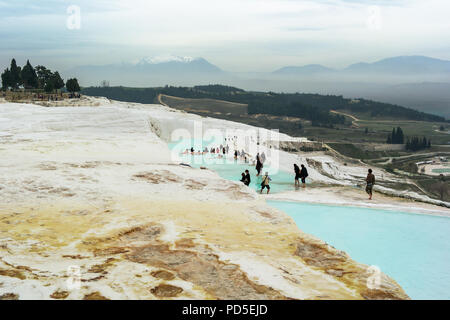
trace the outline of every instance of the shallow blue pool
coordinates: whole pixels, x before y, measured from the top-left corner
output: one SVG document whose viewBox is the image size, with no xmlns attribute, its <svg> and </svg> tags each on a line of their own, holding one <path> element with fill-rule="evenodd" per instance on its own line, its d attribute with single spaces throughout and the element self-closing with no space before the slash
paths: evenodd
<svg viewBox="0 0 450 320">
<path fill-rule="evenodd" d="M 249 170 L 251 177 L 251 187 L 256 190 L 260 190 L 261 188 L 262 177 L 256 177 L 256 171 L 255 166 L 240 159 L 235 161 L 233 160 L 220 159 L 217 154 L 194 155 L 177 153 L 183 162 L 197 168 L 204 166 L 218 173 L 222 178 L 233 181 L 238 181 L 241 179 L 241 175 L 245 170 Z M 270 184 L 271 189 L 271 193 L 290 190 L 295 190 L 294 181 L 294 172 L 287 172 L 275 169 L 265 165 L 262 171 L 262 175 L 268 170 L 269 175 L 272 180 Z M 193 141 L 185 141 L 174 143 L 169 143 L 169 148 L 174 149 L 176 145 L 180 152 L 186 149 L 190 149 L 192 145 L 196 151 L 202 150 L 206 146 L 217 146 L 221 143 L 209 143 L 191 140 Z M 230 153 L 235 151 L 230 149 Z"/>
<path fill-rule="evenodd" d="M 378 266 L 381 271 L 395 279 L 412 299 L 450 299 L 450 218 L 390 211 L 351 207 L 319 205 L 288 202 L 268 201 L 270 205 L 287 213 L 293 218 L 301 230 L 318 237 L 338 249 L 346 252 L 355 260 L 365 264 Z"/>
</svg>

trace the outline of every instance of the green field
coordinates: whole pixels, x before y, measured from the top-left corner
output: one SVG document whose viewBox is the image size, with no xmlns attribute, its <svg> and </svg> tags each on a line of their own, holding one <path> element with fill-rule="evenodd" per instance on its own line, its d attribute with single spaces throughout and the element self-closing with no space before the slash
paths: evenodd
<svg viewBox="0 0 450 320">
<path fill-rule="evenodd" d="M 237 103 L 224 101 L 213 99 L 200 99 L 182 98 L 165 95 L 160 95 L 161 102 L 168 105 L 173 108 L 188 111 L 201 111 L 215 113 L 217 112 L 222 114 L 239 115 L 246 115 L 248 112 L 248 105 L 244 104 Z"/>
</svg>

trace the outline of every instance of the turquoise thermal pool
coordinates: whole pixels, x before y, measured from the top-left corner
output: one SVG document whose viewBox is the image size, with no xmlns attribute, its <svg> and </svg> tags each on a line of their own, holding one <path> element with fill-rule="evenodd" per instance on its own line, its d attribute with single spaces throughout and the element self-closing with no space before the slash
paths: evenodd
<svg viewBox="0 0 450 320">
<path fill-rule="evenodd" d="M 314 235 L 338 249 L 346 252 L 355 260 L 362 263 L 379 267 L 381 271 L 395 279 L 412 299 L 450 299 L 450 218 L 444 217 L 385 210 L 343 206 L 334 206 L 293 202 L 268 201 L 268 204 L 290 215 L 302 231 Z M 260 179 L 255 178 L 255 168 L 250 164 L 221 159 L 217 159 L 217 155 L 197 155 L 185 154 L 181 156 L 182 161 L 198 168 L 204 166 L 215 171 L 223 178 L 234 181 L 239 181 L 241 172 L 248 168 L 252 177 L 251 187 L 256 190 L 260 189 Z M 294 189 L 293 172 L 274 171 L 271 191 L 275 193 Z M 263 172 L 267 171 L 271 172 L 271 168 L 264 168 Z M 201 150 L 201 146 L 197 146 L 195 150 Z M 189 143 L 184 148 L 190 148 Z"/>
<path fill-rule="evenodd" d="M 412 299 L 450 299 L 450 218 L 385 210 L 351 207 L 321 205 L 289 202 L 267 201 L 270 205 L 290 215 L 302 231 L 314 235 L 338 249 L 346 252 L 355 260 L 364 264 L 378 266 L 381 271 L 395 279 Z"/>
</svg>

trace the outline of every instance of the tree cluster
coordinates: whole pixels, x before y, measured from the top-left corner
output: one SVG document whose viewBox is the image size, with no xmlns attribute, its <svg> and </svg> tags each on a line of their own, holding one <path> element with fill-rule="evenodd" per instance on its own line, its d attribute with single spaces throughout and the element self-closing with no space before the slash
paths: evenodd
<svg viewBox="0 0 450 320">
<path fill-rule="evenodd" d="M 2 85 L 2 89 L 6 90 L 10 89 L 15 90 L 22 86 L 26 89 L 41 89 L 48 93 L 64 88 L 65 84 L 58 71 L 53 72 L 45 67 L 46 66 L 39 65 L 34 68 L 28 60 L 24 67 L 17 66 L 16 60 L 12 59 L 10 67 L 5 69 L 1 75 Z M 80 90 L 77 79 L 70 79 L 70 90 L 68 87 L 68 91 L 73 92 L 81 91 Z"/>
<path fill-rule="evenodd" d="M 404 144 L 404 140 L 405 140 L 403 130 L 399 127 L 395 128 L 393 128 L 392 133 L 388 135 L 387 142 L 387 144 Z"/>
<path fill-rule="evenodd" d="M 427 137 L 423 137 L 422 139 L 418 137 L 417 137 L 408 138 L 408 139 L 406 143 L 406 150 L 413 151 L 413 152 L 425 149 L 429 149 L 431 146 L 431 140 L 425 138 Z"/>
</svg>

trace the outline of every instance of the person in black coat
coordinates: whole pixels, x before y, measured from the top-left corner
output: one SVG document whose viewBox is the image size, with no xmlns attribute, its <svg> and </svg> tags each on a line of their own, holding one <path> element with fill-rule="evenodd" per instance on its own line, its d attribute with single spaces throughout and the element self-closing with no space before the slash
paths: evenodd
<svg viewBox="0 0 450 320">
<path fill-rule="evenodd" d="M 306 186 L 306 179 L 308 176 L 308 172 L 305 166 L 302 163 L 301 167 L 300 176 L 302 184 L 302 187 L 305 188 Z"/>
<path fill-rule="evenodd" d="M 250 175 L 249 170 L 245 170 L 245 178 L 246 180 L 245 185 L 249 186 L 251 182 L 251 178 Z"/>
<path fill-rule="evenodd" d="M 295 186 L 296 188 L 300 186 L 300 181 L 299 183 L 300 175 L 300 169 L 297 164 L 294 164 L 295 180 Z"/>
</svg>

